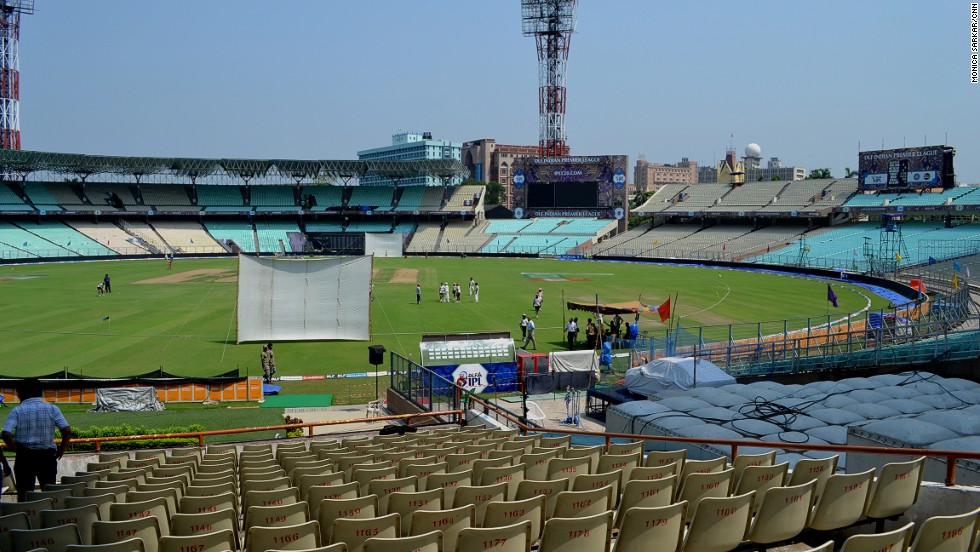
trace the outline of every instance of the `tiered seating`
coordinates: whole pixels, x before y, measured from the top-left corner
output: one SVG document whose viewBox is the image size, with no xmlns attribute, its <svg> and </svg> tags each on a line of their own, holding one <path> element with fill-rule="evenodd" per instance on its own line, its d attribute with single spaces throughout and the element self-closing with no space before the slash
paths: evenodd
<svg viewBox="0 0 980 552">
<path fill-rule="evenodd" d="M 56 198 L 50 193 L 45 185 L 40 183 L 27 182 L 25 185 L 25 192 L 29 199 L 35 206 L 39 210 L 57 211 L 62 210 Z M 80 201 L 75 195 L 74 201 Z"/>
<path fill-rule="evenodd" d="M 71 253 L 71 256 L 113 256 L 117 253 L 94 240 L 59 221 L 45 221 L 38 223 L 18 223 L 21 228 L 50 243 L 58 246 Z"/>
<path fill-rule="evenodd" d="M 255 253 L 257 245 L 254 231 L 250 223 L 243 221 L 206 221 L 205 226 L 208 231 L 216 240 L 221 241 L 229 240 L 237 244 L 241 251 L 248 253 Z"/>
<path fill-rule="evenodd" d="M 87 221 L 71 221 L 71 226 L 91 239 L 120 254 L 127 255 L 141 255 L 151 253 L 150 249 L 112 222 L 105 222 L 99 223 Z"/>
<path fill-rule="evenodd" d="M 22 198 L 15 193 L 10 188 L 5 185 L 0 185 L 0 211 L 34 211 L 33 207 L 25 202 Z"/>
<path fill-rule="evenodd" d="M 475 228 L 469 221 L 452 221 L 447 224 L 443 230 L 443 234 L 445 238 L 440 246 L 440 251 L 463 252 L 478 251 L 492 238 L 488 235 L 483 233 L 482 228 L 486 226 L 485 222 Z"/>
<path fill-rule="evenodd" d="M 484 232 L 490 234 L 515 234 L 519 233 L 530 225 L 534 221 L 514 219 L 501 219 L 499 220 L 489 220 Z"/>
<path fill-rule="evenodd" d="M 786 186 L 785 182 L 749 182 L 732 189 L 726 194 L 721 202 L 706 209 L 707 212 L 756 211 L 771 203 Z"/>
<path fill-rule="evenodd" d="M 479 201 L 485 190 L 484 186 L 476 185 L 464 185 L 454 189 L 442 210 L 449 212 L 472 211 Z M 471 203 L 468 205 L 464 204 L 467 200 Z"/>
<path fill-rule="evenodd" d="M 118 222 L 121 228 L 129 234 L 137 239 L 138 244 L 157 253 L 172 253 L 169 247 L 163 239 L 158 235 L 154 229 L 144 222 L 124 219 L 120 219 Z"/>
<path fill-rule="evenodd" d="M 287 211 L 292 210 L 299 211 L 292 186 L 252 186 L 250 189 L 250 204 L 254 207 L 256 211 Z"/>
<path fill-rule="evenodd" d="M 396 223 L 392 231 L 396 233 L 400 233 L 409 234 L 414 233 L 418 225 L 412 221 L 400 221 Z"/>
<path fill-rule="evenodd" d="M 560 234 L 583 235 L 594 235 L 611 231 L 616 225 L 615 221 L 599 219 L 583 219 L 566 219 L 555 228 L 552 233 Z"/>
<path fill-rule="evenodd" d="M 35 205 L 41 208 L 39 204 L 65 206 L 72 210 L 77 210 L 86 204 L 70 187 L 69 183 L 27 183 L 25 189 L 29 197 Z M 35 194 L 39 197 L 35 200 Z"/>
<path fill-rule="evenodd" d="M 692 185 L 686 184 L 666 184 L 659 189 L 642 205 L 633 211 L 640 214 L 656 213 L 672 207 L 673 203 L 678 199 L 678 194 Z"/>
<path fill-rule="evenodd" d="M 153 223 L 154 228 L 160 236 L 169 246 L 171 251 L 179 253 L 222 253 L 226 251 L 199 223 L 190 221 L 174 221 L 158 221 Z"/>
<path fill-rule="evenodd" d="M 813 204 L 814 201 L 821 196 L 821 192 L 827 185 L 826 180 L 804 180 L 789 182 L 780 193 L 776 202 L 770 204 L 758 210 L 764 212 L 785 212 L 802 210 Z"/>
<path fill-rule="evenodd" d="M 826 182 L 827 186 L 819 193 L 820 197 L 811 205 L 815 209 L 820 209 L 838 207 L 843 206 L 850 196 L 857 192 L 858 187 L 858 183 L 857 179 L 841 179 L 839 180 L 823 180 L 814 182 Z"/>
<path fill-rule="evenodd" d="M 83 471 L 29 497 L 30 503 L 0 503 L 0 519 L 37 530 L 49 525 L 71 526 L 71 542 L 102 544 L 112 529 L 124 529 L 141 540 L 159 539 L 162 551 L 175 544 L 216 539 L 228 550 L 263 551 L 287 539 L 300 551 L 343 542 L 348 550 L 378 551 L 402 543 L 422 548 L 441 541 L 443 552 L 465 551 L 488 539 L 511 539 L 517 543 L 499 552 L 522 552 L 538 542 L 538 551 L 555 551 L 561 542 L 587 552 L 605 551 L 610 545 L 623 552 L 654 550 L 731 550 L 741 546 L 764 547 L 790 543 L 804 531 L 830 531 L 900 516 L 917 501 L 924 459 L 886 464 L 875 478 L 875 470 L 854 474 L 833 474 L 836 457 L 799 465 L 791 473 L 787 464 L 774 464 L 775 452 L 739 455 L 730 466 L 726 458 L 687 460 L 686 451 L 653 451 L 644 458 L 642 442 L 617 442 L 607 446 L 572 446 L 569 438 L 482 428 L 463 428 L 396 435 L 293 442 L 211 446 L 205 451 L 186 449 L 103 454 Z M 935 542 L 954 538 L 970 544 L 980 509 L 959 515 L 933 518 L 922 523 L 914 550 L 932 550 Z M 81 520 L 70 524 L 54 513 L 67 508 Z M 878 528 L 874 540 L 886 540 L 896 535 Z M 907 545 L 911 525 L 902 527 L 898 533 Z"/>
<path fill-rule="evenodd" d="M 385 233 L 390 232 L 392 228 L 392 220 L 388 219 L 383 219 L 379 220 L 359 221 L 353 221 L 349 223 L 346 229 L 347 232 L 362 232 Z"/>
<path fill-rule="evenodd" d="M 90 183 L 85 185 L 84 190 L 87 198 L 91 204 L 91 210 L 105 210 L 114 211 L 118 209 L 112 205 L 111 194 L 115 194 L 121 200 L 123 205 L 122 210 L 133 211 L 141 211 L 148 208 L 138 204 L 131 191 L 128 185 L 122 184 Z"/>
<path fill-rule="evenodd" d="M 244 200 L 239 186 L 221 185 L 197 185 L 197 191 L 198 205 L 208 211 L 219 211 L 240 212 L 249 211 L 251 208 L 244 206 Z"/>
<path fill-rule="evenodd" d="M 144 206 L 152 207 L 160 211 L 196 211 L 201 207 L 193 205 L 183 186 L 171 185 L 143 184 L 140 188 Z"/>
<path fill-rule="evenodd" d="M 291 252 L 294 250 L 289 237 L 290 232 L 297 235 L 302 233 L 296 223 L 284 221 L 266 221 L 257 221 L 255 227 L 261 252 L 267 252 L 271 253 L 282 252 Z"/>
<path fill-rule="evenodd" d="M 39 257 L 75 257 L 79 254 L 16 225 L 0 220 L 0 244 L 3 244 L 3 258 L 17 259 Z"/>
<path fill-rule="evenodd" d="M 343 196 L 344 188 L 339 186 L 305 186 L 302 192 L 304 196 L 309 195 L 315 197 L 316 203 L 313 209 L 315 211 L 325 211 L 332 208 L 339 208 L 343 206 Z"/>
<path fill-rule="evenodd" d="M 423 186 L 409 186 L 403 188 L 397 205 L 394 211 L 405 212 L 421 211 L 421 210 L 427 187 Z"/>
<path fill-rule="evenodd" d="M 394 198 L 394 188 L 387 186 L 358 186 L 352 188 L 350 199 L 348 201 L 348 207 L 354 209 L 365 209 L 386 211 L 391 210 L 392 203 Z"/>
<path fill-rule="evenodd" d="M 704 230 L 676 240 L 670 243 L 669 248 L 682 251 L 694 252 L 703 251 L 727 251 L 728 244 L 752 232 L 752 227 L 747 225 L 719 225 L 708 230 Z"/>
<path fill-rule="evenodd" d="M 422 199 L 419 206 L 419 211 L 438 211 L 442 208 L 444 193 L 444 189 L 440 186 L 426 186 L 424 192 Z"/>
<path fill-rule="evenodd" d="M 429 252 L 436 251 L 438 239 L 441 231 L 441 224 L 433 222 L 423 222 L 419 224 L 406 249 L 407 252 Z"/>
<path fill-rule="evenodd" d="M 335 233 L 344 231 L 343 223 L 339 221 L 310 221 L 305 224 L 306 232 L 326 232 Z"/>
<path fill-rule="evenodd" d="M 689 186 L 680 193 L 678 200 L 674 205 L 666 207 L 663 211 L 679 212 L 700 211 L 708 208 L 714 205 L 726 195 L 732 189 L 729 184 L 709 183 L 700 183 L 698 184 Z"/>
</svg>

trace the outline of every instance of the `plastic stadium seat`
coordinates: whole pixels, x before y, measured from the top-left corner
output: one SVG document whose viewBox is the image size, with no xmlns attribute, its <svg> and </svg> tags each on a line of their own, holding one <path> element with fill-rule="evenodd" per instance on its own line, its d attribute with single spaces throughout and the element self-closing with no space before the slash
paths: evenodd
<svg viewBox="0 0 980 552">
<path fill-rule="evenodd" d="M 472 503 L 452 509 L 444 510 L 418 511 L 413 517 L 410 532 L 411 536 L 421 534 L 434 530 L 443 531 L 443 552 L 455 552 L 457 548 L 457 540 L 459 532 L 463 529 L 476 526 L 474 522 L 475 514 L 475 508 Z M 460 552 L 469 552 L 465 549 Z"/>
<path fill-rule="evenodd" d="M 481 476 L 480 484 L 485 486 L 500 483 L 506 483 L 508 488 L 507 495 L 505 500 L 513 500 L 516 496 L 517 490 L 519 483 L 525 479 L 526 464 L 521 463 L 514 465 L 509 465 L 508 459 L 508 465 L 497 467 L 490 467 L 483 470 Z"/>
<path fill-rule="evenodd" d="M 611 485 L 595 489 L 576 491 L 565 491 L 558 494 L 552 516 L 562 518 L 573 518 L 586 517 L 613 509 L 615 505 L 615 500 L 613 494 L 614 489 Z"/>
<path fill-rule="evenodd" d="M 562 456 L 564 458 L 588 458 L 590 462 L 589 467 L 589 473 L 596 473 L 600 456 L 604 453 L 604 445 L 596 445 L 594 446 L 575 446 L 567 449 Z"/>
<path fill-rule="evenodd" d="M 42 549 L 51 552 L 64 552 L 67 546 L 71 544 L 82 544 L 77 525 L 73 524 L 67 524 L 48 528 L 30 529 L 14 529 L 10 531 L 11 551 L 28 551 L 34 549 Z"/>
<path fill-rule="evenodd" d="M 323 487 L 342 485 L 345 483 L 345 478 L 343 473 L 337 472 L 327 472 L 329 473 L 311 474 L 301 474 L 293 485 L 299 488 L 301 500 L 307 500 L 310 494 L 311 489 L 318 486 Z"/>
<path fill-rule="evenodd" d="M 287 526 L 301 524 L 310 521 L 309 506 L 306 502 L 295 502 L 297 503 L 274 506 L 252 506 L 246 511 L 243 528 L 247 537 L 249 529 L 256 526 L 271 527 Z"/>
<path fill-rule="evenodd" d="M 396 478 L 372 480 L 368 484 L 368 494 L 373 494 L 379 496 L 379 511 L 383 514 L 388 514 L 388 502 L 391 494 L 397 492 L 416 492 L 418 487 L 418 478 L 413 476 L 402 478 Z M 397 468 L 389 468 L 394 470 Z"/>
<path fill-rule="evenodd" d="M 623 489 L 616 520 L 616 528 L 619 528 L 624 515 L 627 510 L 634 507 L 652 508 L 666 506 L 672 503 L 675 492 L 677 476 L 673 475 L 662 479 L 638 480 L 628 481 Z"/>
<path fill-rule="evenodd" d="M 629 480 L 632 470 L 639 466 L 641 461 L 641 456 L 638 454 L 607 454 L 600 457 L 595 473 L 606 473 L 616 471 L 622 472 L 622 478 L 620 486 Z"/>
<path fill-rule="evenodd" d="M 389 538 L 369 538 L 363 543 L 363 552 L 442 552 L 442 545 L 443 533 L 437 530 L 418 535 Z"/>
<path fill-rule="evenodd" d="M 587 457 L 581 458 L 556 458 L 549 460 L 547 468 L 547 479 L 550 480 L 565 478 L 569 479 L 569 484 L 573 486 L 575 478 L 579 475 L 590 473 L 591 460 Z"/>
<path fill-rule="evenodd" d="M 294 549 L 290 549 L 289 552 L 347 552 L 346 544 L 341 542 L 330 545 L 313 548 Z M 266 550 L 266 552 L 287 552 L 283 549 Z"/>
<path fill-rule="evenodd" d="M 735 476 L 736 482 L 740 480 L 742 473 L 745 468 L 752 466 L 770 466 L 775 462 L 776 451 L 772 450 L 764 453 L 756 454 L 740 454 L 734 458 L 730 465 L 735 469 Z"/>
<path fill-rule="evenodd" d="M 277 527 L 252 527 L 249 532 L 247 545 L 244 552 L 265 552 L 272 549 L 295 550 L 313 549 L 320 546 L 320 533 L 318 521 L 311 521 L 306 523 L 297 525 Z"/>
<path fill-rule="evenodd" d="M 306 501 L 311 505 L 311 518 L 318 518 L 318 509 L 324 499 L 329 499 L 334 500 L 359 498 L 358 489 L 359 485 L 355 482 L 338 485 L 328 486 L 318 486 L 310 487 Z"/>
<path fill-rule="evenodd" d="M 80 538 L 80 544 L 92 544 L 92 536 L 91 527 L 93 522 L 101 520 L 101 515 L 98 506 L 91 504 L 70 508 L 65 508 L 57 510 L 41 510 L 41 528 L 49 528 L 67 524 L 72 524 L 76 525 Z"/>
<path fill-rule="evenodd" d="M 69 497 L 65 499 L 65 508 L 74 508 L 89 505 L 95 505 L 99 510 L 100 519 L 105 520 L 109 520 L 109 505 L 117 501 L 115 495 L 106 495 Z M 4 549 L 0 546 L 0 550 Z"/>
<path fill-rule="evenodd" d="M 10 531 L 17 529 L 25 530 L 31 528 L 30 520 L 26 512 L 16 512 L 0 516 L 0 550 L 11 550 Z"/>
<path fill-rule="evenodd" d="M 65 550 L 68 552 L 147 552 L 142 540 L 137 538 L 132 538 L 105 544 L 79 545 L 68 545 Z"/>
<path fill-rule="evenodd" d="M 916 503 L 921 487 L 925 457 L 906 462 L 898 462 L 885 464 L 877 478 L 865 511 L 866 516 L 877 521 L 876 531 L 883 531 L 884 519 L 898 517 Z"/>
<path fill-rule="evenodd" d="M 631 470 L 629 475 L 628 480 L 640 480 L 659 479 L 674 476 L 679 478 L 680 464 L 675 462 L 660 466 L 640 466 Z"/>
<path fill-rule="evenodd" d="M 334 520 L 331 536 L 332 544 L 338 542 L 346 542 L 349 552 L 362 552 L 364 541 L 370 538 L 394 538 L 399 536 L 400 528 L 400 519 L 397 513 L 371 518 L 341 518 Z"/>
<path fill-rule="evenodd" d="M 530 523 L 529 532 L 529 545 L 537 541 L 540 537 L 545 522 L 546 504 L 546 499 L 543 494 L 523 500 L 493 502 L 487 505 L 483 526 L 485 528 L 505 527 L 518 521 Z"/>
<path fill-rule="evenodd" d="M 44 499 L 51 499 L 53 504 L 52 509 L 59 509 L 63 507 L 64 498 L 75 495 L 71 489 L 62 489 L 60 490 L 43 490 L 28 491 L 25 497 L 27 501 L 32 501 Z"/>
<path fill-rule="evenodd" d="M 452 504 L 456 491 L 459 487 L 472 485 L 472 470 L 462 472 L 438 473 L 429 475 L 426 479 L 425 486 L 425 490 L 430 490 L 440 488 L 444 490 L 444 504 Z"/>
<path fill-rule="evenodd" d="M 118 509 L 122 511 L 131 511 L 122 504 L 135 504 L 154 501 L 158 499 L 163 500 L 166 508 L 165 512 L 168 517 L 177 511 L 178 500 L 176 490 L 172 489 L 164 489 L 156 491 L 131 491 L 127 493 L 125 502 L 120 502 L 110 505 L 110 519 L 115 519 L 114 509 Z M 163 526 L 165 522 L 161 521 L 161 527 L 163 534 L 169 534 Z"/>
<path fill-rule="evenodd" d="M 794 466 L 790 476 L 789 485 L 794 486 L 804 483 L 810 480 L 817 480 L 817 485 L 815 491 L 815 499 L 819 499 L 827 479 L 836 472 L 836 468 L 839 460 L 839 455 L 834 455 L 829 457 L 818 459 L 804 459 L 798 460 Z"/>
<path fill-rule="evenodd" d="M 621 470 L 610 471 L 610 472 L 581 475 L 575 479 L 571 491 L 580 491 L 598 489 L 607 486 L 612 487 L 610 508 L 614 508 L 618 504 L 623 478 L 623 474 Z"/>
<path fill-rule="evenodd" d="M 799 486 L 777 487 L 771 488 L 765 491 L 761 500 L 756 498 L 755 502 L 759 505 L 755 518 L 746 536 L 749 541 L 764 546 L 794 538 L 806 528 L 814 501 L 816 481 L 812 480 Z"/>
<path fill-rule="evenodd" d="M 642 461 L 642 455 L 644 448 L 644 443 L 641 441 L 630 441 L 632 442 L 620 443 L 611 443 L 605 453 L 607 455 L 640 455 Z"/>
<path fill-rule="evenodd" d="M 239 529 L 239 518 L 233 509 L 228 508 L 221 510 L 194 514 L 186 513 L 173 514 L 170 522 L 172 535 L 181 536 L 190 536 L 227 529 L 232 531 L 236 542 L 240 542 Z"/>
<path fill-rule="evenodd" d="M 132 538 L 141 539 L 146 552 L 158 552 L 158 544 L 161 536 L 158 520 L 152 516 L 143 518 L 137 518 L 125 521 L 100 521 L 94 522 L 92 528 L 93 544 L 105 545 L 114 543 L 121 539 Z"/>
<path fill-rule="evenodd" d="M 379 499 L 377 495 L 368 495 L 367 496 L 339 499 L 323 499 L 312 509 L 317 512 L 316 516 L 320 525 L 321 541 L 328 542 L 332 540 L 333 522 L 338 519 L 347 518 L 373 518 L 379 516 Z"/>
<path fill-rule="evenodd" d="M 525 520 L 514 524 L 496 527 L 482 528 L 465 528 L 459 531 L 457 538 L 456 548 L 461 551 L 504 552 L 530 552 L 531 544 L 534 540 L 531 535 L 531 522 Z"/>
<path fill-rule="evenodd" d="M 870 469 L 864 472 L 849 474 L 833 474 L 827 480 L 822 493 L 816 503 L 808 527 L 816 530 L 827 531 L 849 526 L 862 519 L 870 493 L 875 469 Z"/>
<path fill-rule="evenodd" d="M 635 507 L 628 509 L 617 523 L 621 527 L 612 552 L 679 552 L 684 537 L 687 502 L 682 502 L 656 507 Z"/>
<path fill-rule="evenodd" d="M 198 513 L 211 512 L 229 508 L 237 511 L 238 507 L 238 498 L 233 492 L 226 492 L 215 495 L 207 496 L 185 496 L 180 498 L 178 509 L 179 513 Z"/>
<path fill-rule="evenodd" d="M 839 552 L 869 552 L 892 551 L 907 551 L 914 523 L 909 523 L 893 531 L 853 535 L 845 540 Z"/>
<path fill-rule="evenodd" d="M 726 497 L 730 495 L 733 486 L 734 468 L 729 468 L 720 472 L 698 473 L 691 473 L 682 484 L 678 492 L 676 501 L 688 501 L 690 506 L 688 511 L 689 517 L 695 513 L 701 500 L 709 497 L 713 498 Z"/>
<path fill-rule="evenodd" d="M 508 486 L 505 482 L 499 484 L 483 486 L 463 486 L 456 489 L 452 503 L 452 508 L 457 508 L 471 503 L 475 508 L 475 515 L 474 522 L 475 526 L 481 526 L 482 524 L 487 505 L 492 502 L 506 500 L 508 492 Z"/>
<path fill-rule="evenodd" d="M 685 460 L 680 473 L 680 479 L 682 486 L 688 475 L 695 473 L 717 473 L 726 469 L 727 463 L 727 457 L 722 456 L 714 459 L 702 460 Z"/>
<path fill-rule="evenodd" d="M 170 534 L 170 521 L 172 513 L 176 510 L 171 510 L 166 498 L 158 497 L 146 501 L 130 502 L 121 502 L 110 504 L 109 508 L 110 512 L 109 521 L 125 521 L 138 518 L 151 516 L 157 518 L 161 535 L 165 536 Z"/>
<path fill-rule="evenodd" d="M 238 548 L 234 533 L 230 530 L 226 529 L 219 531 L 188 536 L 164 536 L 160 538 L 159 552 L 235 552 Z"/>
<path fill-rule="evenodd" d="M 293 486 L 286 489 L 270 491 L 251 491 L 244 493 L 243 507 L 243 511 L 247 513 L 249 507 L 254 506 L 274 506 L 294 503 L 299 501 L 299 490 Z"/>
<path fill-rule="evenodd" d="M 908 552 L 972 552 L 973 539 L 976 533 L 980 508 L 963 514 L 948 516 L 935 516 L 928 519 L 920 525 Z"/>
<path fill-rule="evenodd" d="M 521 456 L 520 461 L 526 465 L 525 479 L 544 481 L 548 479 L 548 462 L 552 459 L 560 457 L 561 449 L 553 448 L 537 453 L 526 453 Z"/>
<path fill-rule="evenodd" d="M 0 502 L 0 516 L 6 516 L 16 513 L 21 512 L 27 515 L 30 523 L 29 527 L 40 527 L 40 511 L 44 510 L 53 509 L 53 500 L 49 498 L 39 500 L 22 502 Z"/>
<path fill-rule="evenodd" d="M 751 465 L 744 468 L 735 486 L 734 494 L 743 494 L 750 491 L 756 491 L 756 498 L 753 507 L 753 514 L 757 511 L 760 502 L 765 491 L 771 488 L 784 486 L 788 473 L 788 461 L 775 465 Z"/>
<path fill-rule="evenodd" d="M 569 479 L 561 479 L 541 481 L 527 479 L 519 483 L 516 500 L 521 500 L 541 495 L 546 496 L 546 518 L 551 518 L 555 507 L 559 493 L 569 490 L 570 484 Z"/>
<path fill-rule="evenodd" d="M 566 449 L 571 446 L 571 437 L 566 435 L 567 436 L 555 437 L 543 437 L 539 440 L 538 447 L 546 449 L 551 448 L 559 448 Z"/>
<path fill-rule="evenodd" d="M 609 552 L 613 519 L 613 511 L 608 511 L 595 515 L 582 518 L 551 518 L 546 521 L 539 547 L 537 552 Z"/>
<path fill-rule="evenodd" d="M 746 534 L 751 517 L 751 507 L 754 496 L 754 491 L 745 494 L 728 497 L 711 497 L 701 500 L 694 512 L 685 541 L 684 549 L 701 552 L 726 552 L 737 547 Z"/>
</svg>

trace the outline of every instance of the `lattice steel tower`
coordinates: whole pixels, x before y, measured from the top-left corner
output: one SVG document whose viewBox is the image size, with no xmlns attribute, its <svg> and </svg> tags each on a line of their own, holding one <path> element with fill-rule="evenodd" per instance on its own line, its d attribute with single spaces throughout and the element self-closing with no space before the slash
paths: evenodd
<svg viewBox="0 0 980 552">
<path fill-rule="evenodd" d="M 21 150 L 19 110 L 19 35 L 21 14 L 32 14 L 34 10 L 34 0 L 0 0 L 0 148 L 16 150 Z"/>
<path fill-rule="evenodd" d="M 577 0 L 522 0 L 521 4 L 524 36 L 534 36 L 536 40 L 537 54 L 539 66 L 539 156 L 562 156 L 568 154 L 565 131 L 566 91 L 566 72 L 570 39 L 574 29 L 573 13 Z"/>
</svg>

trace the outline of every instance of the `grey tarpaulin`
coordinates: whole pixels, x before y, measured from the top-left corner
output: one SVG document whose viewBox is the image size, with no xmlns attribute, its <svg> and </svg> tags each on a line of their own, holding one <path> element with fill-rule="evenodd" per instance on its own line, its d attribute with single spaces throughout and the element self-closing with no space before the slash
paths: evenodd
<svg viewBox="0 0 980 552">
<path fill-rule="evenodd" d="M 165 405 L 157 400 L 156 391 L 153 387 L 133 387 L 131 388 L 104 388 L 96 390 L 96 407 L 90 411 L 97 412 L 140 411 L 156 411 L 165 410 Z"/>
</svg>

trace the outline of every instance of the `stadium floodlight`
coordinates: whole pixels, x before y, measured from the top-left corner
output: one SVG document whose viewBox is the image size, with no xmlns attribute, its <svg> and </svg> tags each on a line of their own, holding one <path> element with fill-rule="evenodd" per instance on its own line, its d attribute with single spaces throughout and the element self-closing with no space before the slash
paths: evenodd
<svg viewBox="0 0 980 552">
<path fill-rule="evenodd" d="M 521 0 L 523 36 L 533 36 L 536 40 L 539 75 L 539 154 L 543 156 L 563 156 L 569 154 L 565 132 L 566 88 L 566 73 L 570 40 L 575 24 L 573 15 L 577 0 Z"/>
<path fill-rule="evenodd" d="M 0 0 L 0 148 L 17 150 L 21 149 L 21 142 L 19 112 L 19 47 L 20 15 L 34 13 L 34 0 Z"/>
</svg>

